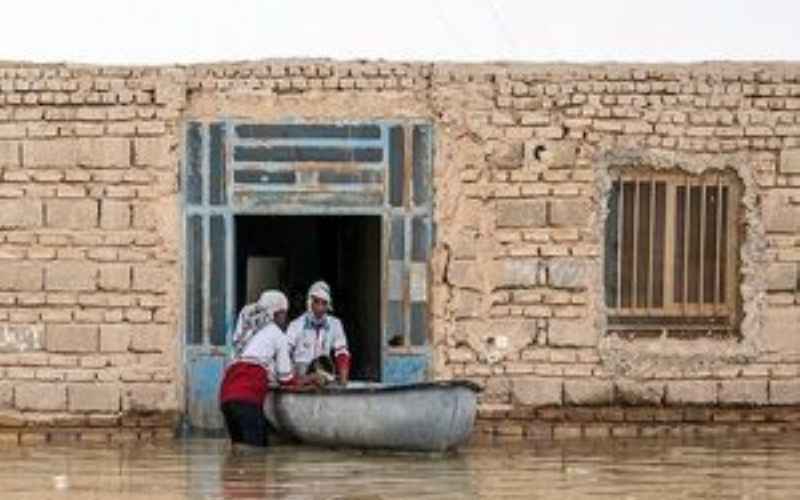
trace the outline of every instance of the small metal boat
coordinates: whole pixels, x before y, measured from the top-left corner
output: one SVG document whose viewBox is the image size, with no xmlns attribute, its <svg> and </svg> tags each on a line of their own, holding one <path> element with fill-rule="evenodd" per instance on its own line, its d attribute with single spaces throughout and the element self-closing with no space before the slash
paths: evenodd
<svg viewBox="0 0 800 500">
<path fill-rule="evenodd" d="M 478 386 L 468 381 L 441 381 L 435 382 L 395 385 L 357 382 L 352 382 L 345 386 L 331 386 L 316 390 L 298 391 L 287 389 L 276 389 L 268 395 L 264 405 L 265 416 L 278 431 L 303 443 L 333 447 L 411 451 L 443 452 L 453 450 L 467 441 L 472 431 L 476 413 Z"/>
</svg>

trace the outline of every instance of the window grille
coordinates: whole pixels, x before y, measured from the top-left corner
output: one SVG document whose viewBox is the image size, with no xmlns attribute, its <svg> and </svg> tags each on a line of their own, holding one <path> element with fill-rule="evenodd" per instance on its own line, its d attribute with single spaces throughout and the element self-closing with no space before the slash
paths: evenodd
<svg viewBox="0 0 800 500">
<path fill-rule="evenodd" d="M 608 202 L 608 216 L 606 225 L 605 285 L 609 330 L 634 333 L 673 334 L 731 333 L 735 327 L 737 314 L 737 275 L 739 240 L 740 236 L 738 210 L 741 187 L 735 175 L 723 172 L 701 175 L 695 175 L 646 171 L 622 171 L 614 174 Z"/>
</svg>

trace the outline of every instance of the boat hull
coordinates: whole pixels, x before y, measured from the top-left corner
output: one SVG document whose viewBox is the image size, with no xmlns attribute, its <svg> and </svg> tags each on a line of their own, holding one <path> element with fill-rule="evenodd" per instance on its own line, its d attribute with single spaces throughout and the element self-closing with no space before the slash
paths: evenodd
<svg viewBox="0 0 800 500">
<path fill-rule="evenodd" d="M 267 397 L 264 407 L 266 417 L 276 429 L 304 443 L 324 446 L 437 452 L 453 450 L 467 441 L 473 429 L 477 403 L 477 386 L 468 382 L 435 382 L 410 385 L 352 384 L 345 388 L 328 388 L 315 391 L 297 392 L 286 390 L 276 390 Z"/>
</svg>

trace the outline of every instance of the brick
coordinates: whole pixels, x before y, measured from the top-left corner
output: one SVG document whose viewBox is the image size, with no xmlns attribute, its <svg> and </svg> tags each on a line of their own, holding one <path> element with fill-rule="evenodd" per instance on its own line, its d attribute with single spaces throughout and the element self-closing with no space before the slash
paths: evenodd
<svg viewBox="0 0 800 500">
<path fill-rule="evenodd" d="M 130 140 L 122 138 L 82 138 L 79 144 L 79 163 L 84 166 L 101 168 L 108 167 L 118 167 L 122 168 L 130 166 Z"/>
<path fill-rule="evenodd" d="M 498 227 L 542 227 L 546 225 L 546 202 L 542 201 L 502 201 L 497 203 L 496 214 Z"/>
<path fill-rule="evenodd" d="M 151 166 L 158 167 L 171 165 L 172 157 L 170 153 L 170 140 L 167 136 L 162 138 L 140 138 L 135 140 L 135 164 L 138 166 Z"/>
<path fill-rule="evenodd" d="M 591 262 L 584 259 L 568 258 L 554 258 L 547 261 L 548 275 L 548 284 L 553 287 L 557 288 L 584 289 L 588 287 L 591 268 Z"/>
<path fill-rule="evenodd" d="M 794 291 L 797 287 L 797 281 L 798 277 L 797 270 L 797 264 L 793 263 L 768 263 L 766 271 L 767 286 L 769 291 Z"/>
<path fill-rule="evenodd" d="M 43 289 L 43 266 L 39 264 L 12 262 L 0 266 L 0 290 L 17 291 L 37 291 Z"/>
<path fill-rule="evenodd" d="M 613 399 L 613 384 L 609 381 L 601 381 L 589 379 L 576 379 L 574 380 L 564 380 L 564 403 L 567 405 L 575 405 L 579 406 L 586 405 L 609 405 Z"/>
<path fill-rule="evenodd" d="M 492 265 L 492 283 L 497 287 L 530 287 L 544 284 L 544 279 L 545 275 L 543 271 L 540 259 L 530 258 L 521 258 L 519 259 L 507 259 L 494 261 Z"/>
<path fill-rule="evenodd" d="M 769 384 L 769 399 L 770 404 L 781 405 L 796 405 L 800 404 L 800 380 L 772 380 Z"/>
<path fill-rule="evenodd" d="M 83 353 L 96 352 L 98 348 L 99 335 L 98 334 L 98 327 L 93 325 L 69 325 L 49 324 L 46 331 L 45 344 L 48 352 L 69 353 Z"/>
<path fill-rule="evenodd" d="M 41 349 L 42 345 L 42 339 L 41 328 L 36 325 L 10 325 L 6 326 L 0 326 L 0 353 L 15 353 L 37 351 Z"/>
<path fill-rule="evenodd" d="M 446 279 L 449 284 L 461 289 L 483 290 L 483 273 L 479 264 L 474 261 L 451 261 L 448 267 Z"/>
<path fill-rule="evenodd" d="M 0 123 L 0 138 L 24 138 L 26 135 L 26 125 L 21 123 Z"/>
<path fill-rule="evenodd" d="M 553 226 L 576 227 L 580 228 L 586 226 L 589 218 L 590 208 L 589 200 L 557 200 L 549 202 L 549 224 Z"/>
<path fill-rule="evenodd" d="M 177 409 L 177 399 L 174 386 L 166 384 L 143 384 L 139 383 L 135 384 L 126 385 L 122 401 L 122 411 L 129 412 L 173 411 Z"/>
<path fill-rule="evenodd" d="M 763 314 L 764 321 L 762 331 L 762 336 L 764 339 L 768 350 L 780 353 L 783 355 L 789 355 L 800 352 L 800 342 L 798 339 L 797 325 L 800 324 L 800 307 L 769 307 Z"/>
<path fill-rule="evenodd" d="M 719 387 L 718 400 L 720 404 L 736 404 L 763 405 L 767 404 L 767 380 L 751 380 L 735 379 L 733 380 L 725 380 L 720 383 Z"/>
<path fill-rule="evenodd" d="M 7 410 L 13 408 L 13 386 L 11 382 L 5 381 L 0 381 L 0 410 Z"/>
<path fill-rule="evenodd" d="M 128 324 L 118 324 L 114 325 L 104 325 L 100 327 L 100 352 L 127 352 L 131 345 L 131 338 L 134 332 L 132 325 Z"/>
<path fill-rule="evenodd" d="M 562 383 L 561 379 L 555 378 L 531 377 L 516 377 L 511 379 L 511 389 L 512 401 L 517 405 L 533 406 L 537 407 L 542 406 L 562 405 Z"/>
<path fill-rule="evenodd" d="M 103 200 L 100 204 L 100 227 L 104 229 L 117 230 L 121 230 L 128 229 L 131 224 L 131 207 L 129 203 L 119 201 Z"/>
<path fill-rule="evenodd" d="M 85 291 L 94 290 L 96 286 L 97 265 L 79 261 L 61 261 L 47 265 L 45 282 L 47 290 L 58 291 Z"/>
<path fill-rule="evenodd" d="M 662 404 L 664 396 L 665 388 L 663 383 L 647 382 L 639 380 L 619 380 L 615 382 L 615 398 L 616 402 L 623 405 L 638 406 L 657 406 Z"/>
<path fill-rule="evenodd" d="M 45 383 L 20 383 L 15 388 L 15 406 L 18 410 L 25 411 L 62 411 L 67 409 L 67 395 L 65 386 L 61 384 Z"/>
<path fill-rule="evenodd" d="M 99 288 L 103 290 L 113 290 L 118 291 L 129 290 L 131 286 L 131 270 L 129 265 L 125 264 L 103 264 L 100 268 Z"/>
<path fill-rule="evenodd" d="M 15 141 L 0 141 L 0 167 L 16 167 L 20 165 L 19 143 Z"/>
<path fill-rule="evenodd" d="M 92 412 L 111 413 L 120 411 L 120 390 L 118 386 L 110 384 L 72 384 L 67 387 L 69 406 L 69 411 L 74 412 Z"/>
<path fill-rule="evenodd" d="M 599 330 L 588 317 L 575 318 L 577 319 L 557 318 L 549 319 L 548 344 L 554 346 L 566 346 L 587 347 L 596 346 L 599 339 Z"/>
<path fill-rule="evenodd" d="M 789 149 L 781 151 L 780 161 L 781 159 L 780 168 L 780 172 L 783 174 L 800 174 L 800 149 Z"/>
<path fill-rule="evenodd" d="M 684 404 L 695 404 L 708 405 L 717 403 L 717 382 L 704 380 L 702 381 L 680 381 L 670 382 L 667 384 L 666 399 L 667 403 L 679 405 Z"/>
<path fill-rule="evenodd" d="M 132 223 L 134 228 L 141 229 L 152 229 L 158 226 L 158 218 L 154 206 L 150 204 L 134 204 L 132 207 L 133 212 Z"/>
<path fill-rule="evenodd" d="M 79 150 L 78 141 L 71 139 L 54 139 L 56 140 L 38 141 L 28 141 L 23 144 L 23 164 L 27 167 L 72 167 L 78 165 L 78 154 Z"/>
<path fill-rule="evenodd" d="M 47 201 L 47 226 L 60 229 L 89 229 L 97 227 L 98 223 L 98 202 L 94 200 L 78 199 L 58 199 Z"/>
<path fill-rule="evenodd" d="M 164 351 L 169 334 L 169 332 L 165 326 L 161 325 L 142 325 L 132 328 L 130 350 L 139 353 L 159 353 Z"/>
<path fill-rule="evenodd" d="M 79 120 L 100 121 L 104 121 L 107 116 L 107 112 L 106 108 L 100 107 L 81 107 L 76 110 L 76 119 Z"/>
<path fill-rule="evenodd" d="M 159 267 L 151 265 L 147 266 L 133 266 L 133 274 L 132 287 L 134 290 L 159 292 L 168 289 L 172 274 L 172 271 L 163 267 Z"/>
<path fill-rule="evenodd" d="M 773 233 L 795 233 L 800 232 L 800 206 L 791 204 L 791 197 L 794 193 L 793 191 L 783 190 L 770 190 L 763 193 L 762 209 L 764 224 L 767 231 Z"/>
<path fill-rule="evenodd" d="M 42 225 L 43 215 L 42 205 L 41 201 L 29 199 L 4 199 L 0 201 L 0 228 L 4 229 L 17 228 L 27 228 L 38 227 Z"/>
</svg>

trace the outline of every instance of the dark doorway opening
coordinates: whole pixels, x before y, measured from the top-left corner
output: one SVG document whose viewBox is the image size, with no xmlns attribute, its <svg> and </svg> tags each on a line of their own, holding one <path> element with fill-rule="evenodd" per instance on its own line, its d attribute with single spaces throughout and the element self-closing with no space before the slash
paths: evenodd
<svg viewBox="0 0 800 500">
<path fill-rule="evenodd" d="M 235 216 L 237 289 L 236 294 L 237 312 L 244 304 L 256 299 L 265 288 L 278 288 L 286 294 L 290 302 L 290 317 L 294 318 L 305 311 L 306 292 L 312 282 L 322 279 L 329 283 L 332 289 L 334 314 L 342 320 L 353 360 L 351 379 L 379 381 L 381 370 L 381 234 L 381 216 Z"/>
</svg>

